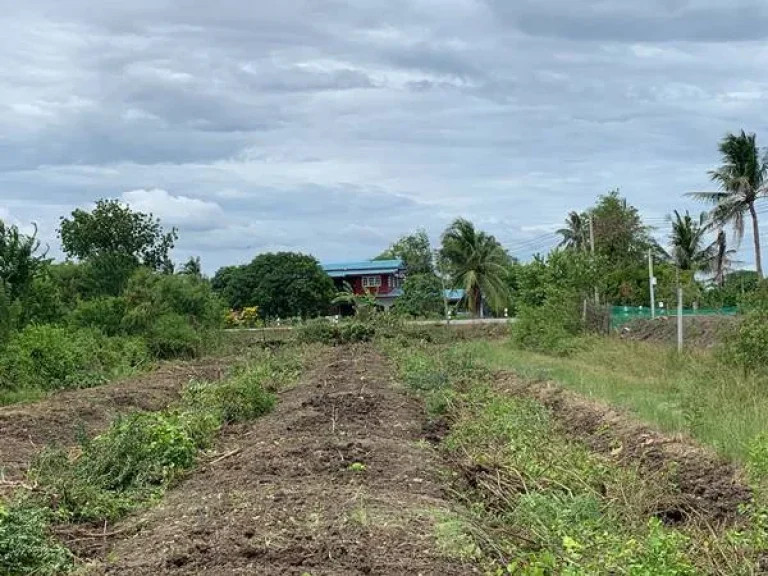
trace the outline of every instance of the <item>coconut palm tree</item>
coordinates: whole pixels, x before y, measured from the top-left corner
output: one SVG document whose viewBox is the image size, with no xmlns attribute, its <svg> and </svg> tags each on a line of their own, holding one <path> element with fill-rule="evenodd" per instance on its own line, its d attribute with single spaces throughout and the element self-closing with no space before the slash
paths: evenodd
<svg viewBox="0 0 768 576">
<path fill-rule="evenodd" d="M 707 244 L 706 235 L 709 231 L 710 226 L 708 212 L 702 212 L 695 220 L 687 210 L 683 216 L 676 209 L 669 218 L 672 225 L 670 237 L 671 250 L 670 255 L 672 262 L 681 270 L 690 270 L 695 272 L 712 270 L 717 254 L 717 241 Z"/>
<path fill-rule="evenodd" d="M 507 253 L 494 236 L 476 230 L 473 224 L 466 219 L 460 218 L 452 223 L 443 234 L 440 255 L 448 272 L 454 288 L 464 288 L 468 309 L 474 314 L 482 314 L 482 304 L 485 300 L 493 310 L 501 310 L 508 301 L 508 291 L 507 276 L 510 259 Z"/>
<path fill-rule="evenodd" d="M 701 192 L 690 194 L 695 198 L 715 204 L 712 214 L 713 221 L 718 225 L 733 225 L 735 239 L 740 242 L 744 236 L 745 218 L 748 213 L 751 217 L 754 240 L 754 249 L 758 278 L 763 278 L 758 219 L 755 203 L 759 198 L 765 196 L 768 191 L 767 185 L 768 165 L 765 158 L 761 158 L 755 134 L 747 134 L 742 130 L 739 135 L 729 134 L 719 143 L 723 164 L 717 169 L 709 173 L 712 181 L 718 184 L 719 190 L 715 192 Z"/>
<path fill-rule="evenodd" d="M 582 250 L 586 250 L 588 241 L 588 227 L 587 218 L 583 215 L 575 211 L 571 211 L 565 221 L 566 227 L 560 229 L 555 232 L 563 237 L 558 247 L 563 247 L 569 249 Z"/>
</svg>

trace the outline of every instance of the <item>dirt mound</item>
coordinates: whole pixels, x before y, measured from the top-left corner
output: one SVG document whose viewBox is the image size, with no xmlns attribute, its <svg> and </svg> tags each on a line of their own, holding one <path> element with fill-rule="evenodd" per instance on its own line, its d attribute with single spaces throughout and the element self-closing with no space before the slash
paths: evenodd
<svg viewBox="0 0 768 576">
<path fill-rule="evenodd" d="M 362 574 L 415 575 L 462 575 L 474 573 L 472 567 L 444 557 L 436 548 L 434 517 L 448 510 L 438 475 L 441 462 L 435 449 L 423 440 L 423 406 L 390 384 L 390 368 L 376 351 L 367 347 L 329 349 L 327 361 L 309 373 L 300 385 L 282 393 L 275 412 L 248 425 L 227 429 L 216 450 L 232 456 L 203 467 L 167 495 L 162 505 L 117 526 L 122 535 L 112 540 L 108 557 L 118 559 L 96 567 L 96 573 L 145 575 L 172 574 L 358 575 Z"/>
<path fill-rule="evenodd" d="M 43 401 L 25 405 L 0 407 L 0 468 L 8 480 L 16 479 L 22 475 L 35 455 L 46 445 L 55 444 L 66 446 L 75 444 L 79 434 L 93 435 L 104 429 L 118 414 L 139 410 L 153 411 L 162 409 L 178 398 L 181 388 L 192 379 L 220 379 L 229 369 L 222 359 L 206 359 L 201 361 L 164 365 L 152 372 L 98 387 L 60 392 Z"/>
<path fill-rule="evenodd" d="M 510 393 L 527 395 L 540 401 L 551 410 L 558 424 L 566 435 L 584 442 L 590 449 L 622 464 L 639 467 L 646 474 L 667 474 L 679 489 L 679 497 L 673 502 L 664 503 L 662 508 L 650 512 L 671 523 L 703 517 L 711 524 L 727 524 L 738 520 L 740 506 L 750 501 L 752 495 L 736 467 L 686 438 L 666 436 L 646 426 L 627 414 L 605 405 L 591 401 L 551 383 L 525 383 L 513 374 L 499 374 L 499 385 Z"/>
<path fill-rule="evenodd" d="M 684 317 L 683 322 L 684 343 L 686 347 L 701 348 L 712 348 L 721 342 L 726 332 L 737 325 L 738 319 L 732 316 L 700 316 L 696 317 Z M 630 340 L 656 342 L 675 346 L 677 342 L 677 319 L 673 317 L 662 317 L 653 320 L 647 319 L 635 320 L 619 328 L 619 334 L 621 338 Z"/>
</svg>

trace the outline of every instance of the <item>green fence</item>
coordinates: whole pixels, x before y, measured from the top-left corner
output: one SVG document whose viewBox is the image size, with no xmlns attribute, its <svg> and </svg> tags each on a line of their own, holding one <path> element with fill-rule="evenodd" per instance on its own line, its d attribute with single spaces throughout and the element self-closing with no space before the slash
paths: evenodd
<svg viewBox="0 0 768 576">
<path fill-rule="evenodd" d="M 636 319 L 650 319 L 652 316 L 650 307 L 622 306 L 613 306 L 611 313 L 611 324 L 612 328 L 616 328 Z M 737 312 L 737 307 L 729 307 L 725 308 L 691 308 L 683 309 L 683 316 L 714 316 L 718 315 L 729 316 L 734 316 Z M 668 317 L 677 315 L 677 308 L 662 308 L 656 307 L 656 317 Z"/>
</svg>

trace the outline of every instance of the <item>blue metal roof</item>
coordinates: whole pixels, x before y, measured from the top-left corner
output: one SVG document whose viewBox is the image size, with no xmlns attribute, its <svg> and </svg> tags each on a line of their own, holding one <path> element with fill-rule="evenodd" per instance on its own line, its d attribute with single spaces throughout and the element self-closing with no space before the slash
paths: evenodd
<svg viewBox="0 0 768 576">
<path fill-rule="evenodd" d="M 347 262 L 339 263 L 323 263 L 322 267 L 327 274 L 333 278 L 337 278 L 346 276 L 366 274 L 383 274 L 396 272 L 404 268 L 402 260 L 376 260 L 372 261 Z"/>
<path fill-rule="evenodd" d="M 465 295 L 465 289 L 456 289 L 452 290 L 444 290 L 444 297 L 449 300 L 454 301 L 452 300 L 458 301 L 463 299 Z"/>
</svg>

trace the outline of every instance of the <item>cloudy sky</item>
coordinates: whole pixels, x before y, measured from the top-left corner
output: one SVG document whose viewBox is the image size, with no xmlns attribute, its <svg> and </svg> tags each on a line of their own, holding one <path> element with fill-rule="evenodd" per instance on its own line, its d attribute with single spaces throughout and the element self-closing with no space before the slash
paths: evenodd
<svg viewBox="0 0 768 576">
<path fill-rule="evenodd" d="M 102 197 L 118 197 L 180 229 L 177 259 L 201 254 L 206 270 L 251 259 L 259 251 L 290 249 L 310 252 L 322 259 L 338 260 L 374 256 L 399 235 L 423 226 L 435 238 L 454 216 L 466 216 L 497 236 L 515 254 L 524 258 L 555 243 L 552 233 L 569 210 L 587 207 L 597 195 L 617 186 L 653 225 L 664 226 L 663 218 L 672 208 L 700 208 L 681 197 L 686 191 L 708 189 L 707 171 L 718 163 L 717 140 L 727 132 L 746 128 L 768 145 L 768 5 L 762 0 L 285 0 L 220 0 L 216 2 L 185 0 L 0 0 L 0 218 L 26 225 L 39 221 L 42 236 L 54 244 L 58 217 Z"/>
</svg>

